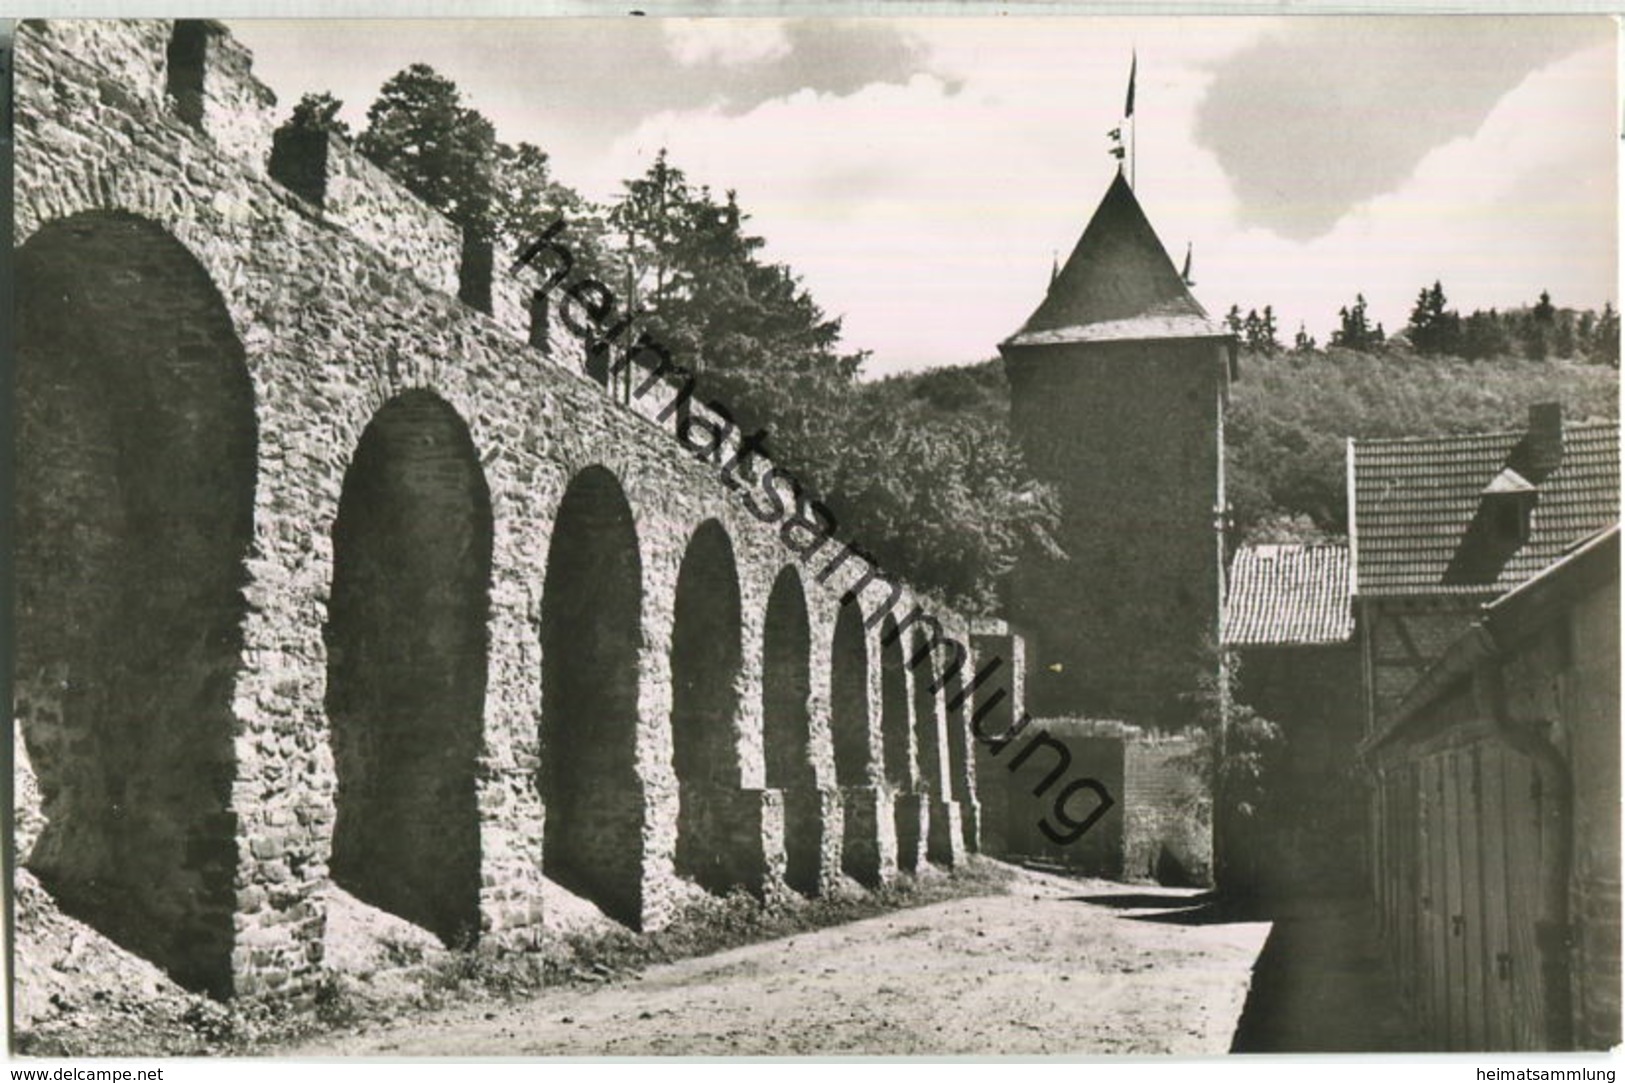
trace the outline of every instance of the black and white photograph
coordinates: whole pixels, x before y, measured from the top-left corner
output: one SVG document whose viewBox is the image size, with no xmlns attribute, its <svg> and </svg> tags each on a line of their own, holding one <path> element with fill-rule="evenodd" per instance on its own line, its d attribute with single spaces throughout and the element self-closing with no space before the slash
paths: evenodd
<svg viewBox="0 0 1625 1083">
<path fill-rule="evenodd" d="M 382 1061 L 735 1058 L 1078 1060 L 1094 1071 L 1183 1063 L 1183 1080 L 1223 1067 L 1432 1064 L 1451 1079 L 1613 1081 L 1621 1030 L 1619 22 L 1607 14 L 1089 14 L 1057 4 L 541 6 L 521 17 L 320 17 L 236 4 L 213 17 L 22 17 L 4 26 L 4 338 L 11 794 L 6 903 L 10 1061 L 138 1073 L 11 1078 L 183 1080 L 267 1060 L 326 1079 Z"/>
</svg>

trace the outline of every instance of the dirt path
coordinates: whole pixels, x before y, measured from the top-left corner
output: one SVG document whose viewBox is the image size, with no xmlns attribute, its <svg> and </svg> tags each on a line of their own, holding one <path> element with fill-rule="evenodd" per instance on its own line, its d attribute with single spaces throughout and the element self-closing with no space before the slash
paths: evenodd
<svg viewBox="0 0 1625 1083">
<path fill-rule="evenodd" d="M 1214 1054 L 1228 1051 L 1247 994 L 1250 972 L 1269 931 L 1268 923 L 1186 924 L 1164 920 L 1193 892 L 1069 880 L 1023 872 L 1005 894 L 943 903 L 651 969 L 641 979 L 587 989 L 558 989 L 519 1005 L 475 1005 L 276 1051 L 287 1056 L 985 1054 L 1141 1053 Z"/>
</svg>

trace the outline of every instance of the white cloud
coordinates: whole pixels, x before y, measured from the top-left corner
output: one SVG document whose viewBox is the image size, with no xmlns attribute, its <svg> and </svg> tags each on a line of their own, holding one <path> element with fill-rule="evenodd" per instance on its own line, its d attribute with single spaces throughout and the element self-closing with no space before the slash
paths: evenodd
<svg viewBox="0 0 1625 1083">
<path fill-rule="evenodd" d="M 579 180 L 600 196 L 643 170 L 661 145 L 695 182 L 736 189 L 756 231 L 768 239 L 767 255 L 794 266 L 826 310 L 844 317 L 847 343 L 876 351 L 871 372 L 979 359 L 1017 328 L 1041 298 L 1054 251 L 1064 259 L 1111 178 L 1105 132 L 1118 123 L 1131 47 L 1139 52 L 1137 193 L 1174 258 L 1194 241 L 1197 294 L 1217 315 L 1231 304 L 1274 305 L 1287 338 L 1302 318 L 1323 341 L 1337 313 L 1361 289 L 1391 331 L 1403 325 L 1416 289 L 1440 277 L 1453 304 L 1465 308 L 1523 304 L 1548 287 L 1557 303 L 1599 307 L 1615 283 L 1613 50 L 1595 49 L 1536 73 L 1503 99 L 1475 135 L 1434 150 L 1399 190 L 1354 209 L 1327 235 L 1305 245 L 1237 225 L 1237 202 L 1218 162 L 1193 142 L 1194 117 L 1217 58 L 1243 46 L 1268 28 L 1264 20 L 960 20 L 910 23 L 932 49 L 932 69 L 951 76 L 918 75 L 905 85 L 873 84 L 845 97 L 804 90 L 731 117 L 719 109 L 662 113 L 648 118 Z"/>
<path fill-rule="evenodd" d="M 760 19 L 672 19 L 662 21 L 668 50 L 677 61 L 687 67 L 706 63 L 725 64 L 746 64 L 761 63 L 785 57 L 792 47 L 782 25 L 779 21 Z"/>
<path fill-rule="evenodd" d="M 826 310 L 844 316 L 847 343 L 874 350 L 873 372 L 986 357 L 1023 321 L 1042 295 L 1054 249 L 1064 258 L 1112 176 L 1105 133 L 1120 120 L 1131 47 L 1140 49 L 1138 110 L 1186 130 L 1195 95 L 1206 77 L 1192 65 L 1252 38 L 1262 24 L 1209 20 L 1207 34 L 1186 23 L 1163 23 L 1156 34 L 1135 20 L 957 19 L 909 24 L 931 47 L 933 66 L 963 81 L 919 74 L 905 85 L 873 84 L 845 97 L 802 91 L 734 117 L 717 110 L 661 113 L 621 140 L 586 182 L 593 191 L 611 192 L 619 178 L 640 173 L 661 145 L 692 180 L 737 190 L 754 229 L 768 239 L 767 254 L 794 267 Z M 1142 163 L 1150 151 L 1142 132 Z"/>
<path fill-rule="evenodd" d="M 1596 307 L 1615 296 L 1618 230 L 1614 136 L 1614 53 L 1611 46 L 1583 52 L 1532 74 L 1499 102 L 1476 133 L 1432 150 L 1401 189 L 1355 208 L 1325 237 L 1301 246 L 1255 229 L 1215 238 L 1208 272 L 1228 303 L 1274 304 L 1289 334 L 1301 318 L 1322 341 L 1335 323 L 1337 308 L 1363 289 L 1373 315 L 1392 332 L 1404 326 L 1418 290 L 1437 279 L 1456 308 L 1508 308 L 1530 303 L 1546 288 L 1559 306 Z"/>
</svg>

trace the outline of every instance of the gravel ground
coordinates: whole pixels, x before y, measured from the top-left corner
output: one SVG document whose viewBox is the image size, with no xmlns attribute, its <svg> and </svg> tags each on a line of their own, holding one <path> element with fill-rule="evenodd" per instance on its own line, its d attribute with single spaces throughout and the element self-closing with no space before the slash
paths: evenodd
<svg viewBox="0 0 1625 1083">
<path fill-rule="evenodd" d="M 847 1054 L 1216 1054 L 1228 1051 L 1248 993 L 1251 971 L 1270 929 L 1267 922 L 1204 920 L 1197 892 L 1072 880 L 1024 870 L 999 894 L 942 903 L 649 969 L 638 979 L 546 991 L 521 1004 L 467 1004 L 263 1052 L 283 1056 L 812 1055 Z"/>
<path fill-rule="evenodd" d="M 189 1055 L 216 1052 L 231 1029 L 227 1011 L 209 999 L 186 992 L 152 964 L 124 950 L 84 924 L 62 914 L 51 897 L 27 870 L 16 870 L 13 883 L 17 941 L 13 958 L 12 1006 L 18 1031 L 13 1051 L 39 1055 Z"/>
</svg>

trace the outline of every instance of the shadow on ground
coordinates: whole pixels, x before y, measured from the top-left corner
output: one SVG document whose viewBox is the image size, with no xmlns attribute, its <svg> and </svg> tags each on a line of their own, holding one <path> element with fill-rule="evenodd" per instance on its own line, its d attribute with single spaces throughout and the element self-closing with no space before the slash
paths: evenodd
<svg viewBox="0 0 1625 1083">
<path fill-rule="evenodd" d="M 1146 893 L 1105 893 L 1069 896 L 1069 900 L 1121 911 L 1123 920 L 1192 926 L 1245 922 L 1271 922 L 1273 928 L 1253 968 L 1248 995 L 1229 1051 L 1236 1053 L 1311 1053 L 1408 1052 L 1423 1049 L 1399 1001 L 1397 982 L 1381 945 L 1368 903 L 1339 896 L 1299 896 L 1274 901 L 1229 897 L 1210 891 L 1198 894 Z"/>
<path fill-rule="evenodd" d="M 1279 906 L 1270 935 L 1254 967 L 1249 994 L 1231 1046 L 1232 1053 L 1321 1053 L 1412 1052 L 1424 1049 L 1403 1008 L 1392 967 L 1383 950 L 1369 903 L 1343 898 L 1300 898 Z"/>
<path fill-rule="evenodd" d="M 1119 910 L 1151 910 L 1155 913 L 1125 914 L 1124 919 L 1154 923 L 1188 925 L 1204 925 L 1267 921 L 1272 917 L 1267 908 L 1255 901 L 1222 896 L 1212 890 L 1193 895 L 1145 894 L 1102 894 L 1070 896 L 1067 901 L 1082 902 Z"/>
</svg>

